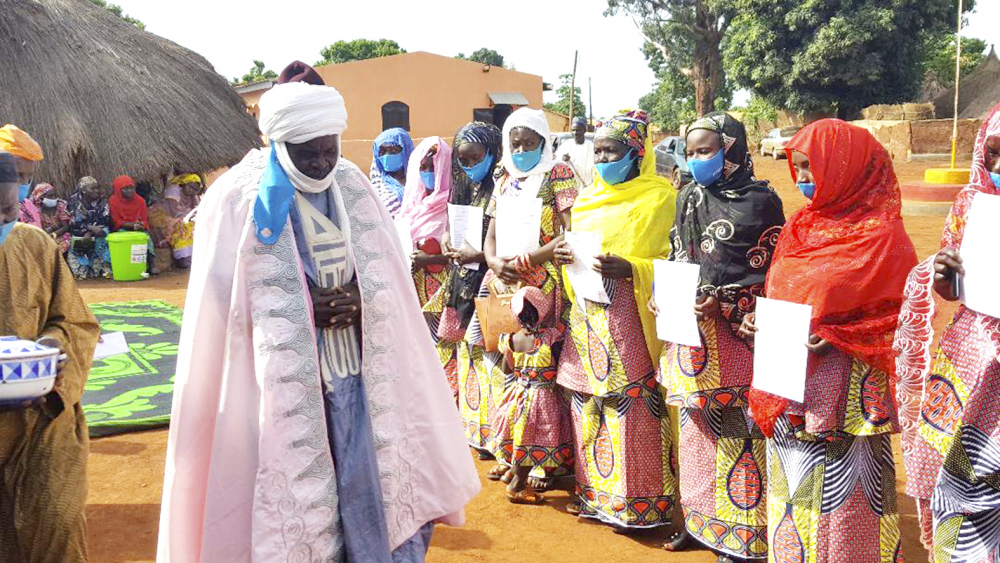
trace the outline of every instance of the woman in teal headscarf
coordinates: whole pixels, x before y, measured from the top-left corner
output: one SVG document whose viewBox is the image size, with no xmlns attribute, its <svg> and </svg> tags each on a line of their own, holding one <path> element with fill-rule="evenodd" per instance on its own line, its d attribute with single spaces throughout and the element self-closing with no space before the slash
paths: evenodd
<svg viewBox="0 0 1000 563">
<path fill-rule="evenodd" d="M 410 134 L 402 128 L 393 128 L 385 131 L 376 138 L 373 144 L 373 158 L 369 177 L 372 185 L 391 217 L 395 218 L 402 205 L 406 182 L 407 164 L 414 147 Z"/>
</svg>

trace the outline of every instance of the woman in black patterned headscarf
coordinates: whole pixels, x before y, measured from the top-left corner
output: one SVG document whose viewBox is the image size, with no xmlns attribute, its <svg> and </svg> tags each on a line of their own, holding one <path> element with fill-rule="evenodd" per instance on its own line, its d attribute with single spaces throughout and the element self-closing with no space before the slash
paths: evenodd
<svg viewBox="0 0 1000 563">
<path fill-rule="evenodd" d="M 447 285 L 425 305 L 425 311 L 442 313 L 436 333 L 439 354 L 453 390 L 457 396 L 458 390 L 457 346 L 464 340 L 466 331 L 475 311 L 474 301 L 487 270 L 483 251 L 477 251 L 467 244 L 460 248 L 451 248 L 449 232 L 445 237 L 445 252 L 454 262 Z M 480 122 L 473 122 L 464 126 L 456 133 L 453 143 L 452 183 L 450 204 L 479 207 L 484 210 L 481 242 L 485 239 L 489 218 L 484 214 L 494 190 L 494 170 L 501 159 L 502 137 L 500 129 L 493 125 Z M 466 264 L 479 264 L 478 269 L 469 269 Z"/>
<path fill-rule="evenodd" d="M 696 180 L 683 187 L 678 194 L 670 260 L 700 264 L 700 280 L 697 301 L 692 304 L 698 317 L 703 346 L 695 348 L 669 343 L 662 351 L 658 377 L 668 393 L 668 402 L 682 409 L 679 455 L 681 494 L 687 529 L 664 546 L 668 550 L 682 549 L 690 536 L 720 553 L 720 557 L 753 558 L 767 557 L 767 520 L 764 496 L 766 488 L 766 458 L 764 437 L 747 414 L 746 398 L 752 375 L 752 350 L 737 332 L 743 316 L 754 310 L 756 296 L 762 295 L 765 279 L 784 219 L 781 200 L 767 182 L 756 180 L 743 124 L 724 112 L 716 112 L 699 119 L 687 129 L 687 157 Z M 720 486 L 729 491 L 728 500 L 717 500 L 714 493 Z M 721 538 L 737 537 L 737 528 L 745 541 L 735 543 Z M 715 476 L 704 480 L 705 472 Z M 728 530 L 719 534 L 720 525 Z"/>
</svg>

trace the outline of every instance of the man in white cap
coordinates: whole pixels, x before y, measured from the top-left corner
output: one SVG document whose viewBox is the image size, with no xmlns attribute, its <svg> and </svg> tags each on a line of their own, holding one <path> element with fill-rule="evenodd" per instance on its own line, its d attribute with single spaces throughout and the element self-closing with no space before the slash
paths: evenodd
<svg viewBox="0 0 1000 563">
<path fill-rule="evenodd" d="M 348 126 L 344 99 L 305 64 L 293 63 L 260 102 L 261 128 L 272 146 L 252 152 L 211 187 L 200 205 L 178 365 L 162 507 L 158 562 L 188 563 L 274 561 L 423 562 L 434 523 L 461 524 L 463 506 L 479 491 L 479 479 L 465 446 L 461 425 L 414 292 L 403 252 L 390 219 L 361 170 L 340 157 L 340 136 Z"/>
</svg>

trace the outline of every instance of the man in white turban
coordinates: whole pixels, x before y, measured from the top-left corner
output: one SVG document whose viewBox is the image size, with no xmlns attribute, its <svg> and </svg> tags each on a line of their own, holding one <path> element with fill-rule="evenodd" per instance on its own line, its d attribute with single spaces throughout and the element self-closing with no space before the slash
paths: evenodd
<svg viewBox="0 0 1000 563">
<path fill-rule="evenodd" d="M 253 152 L 210 187 L 201 204 L 179 354 L 161 516 L 158 561 L 162 563 L 309 561 L 396 563 L 423 561 L 435 522 L 461 525 L 463 506 L 479 491 L 479 479 L 465 446 L 460 422 L 412 287 L 404 253 L 391 222 L 361 170 L 340 156 L 340 136 L 348 126 L 344 99 L 305 64 L 293 63 L 261 101 L 261 129 L 272 146 Z"/>
</svg>

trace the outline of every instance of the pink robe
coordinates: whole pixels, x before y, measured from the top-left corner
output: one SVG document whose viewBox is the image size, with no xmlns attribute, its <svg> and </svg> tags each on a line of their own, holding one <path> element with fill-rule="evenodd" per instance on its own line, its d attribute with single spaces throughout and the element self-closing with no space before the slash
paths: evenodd
<svg viewBox="0 0 1000 563">
<path fill-rule="evenodd" d="M 160 525 L 158 563 L 313 561 L 336 561 L 342 546 L 334 466 L 327 435 L 312 309 L 290 222 L 278 242 L 268 247 L 256 239 L 252 211 L 268 152 L 256 150 L 216 182 L 201 203 L 178 362 Z M 480 489 L 480 482 L 465 443 L 460 421 L 415 295 L 403 253 L 389 217 L 361 171 L 344 160 L 337 175 L 350 226 L 350 251 L 362 293 L 363 376 L 370 407 L 391 549 L 395 549 L 430 521 L 461 525 L 463 507 Z"/>
</svg>

